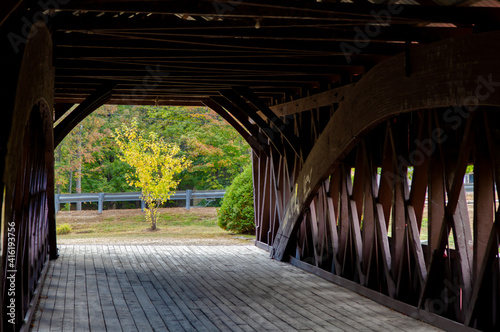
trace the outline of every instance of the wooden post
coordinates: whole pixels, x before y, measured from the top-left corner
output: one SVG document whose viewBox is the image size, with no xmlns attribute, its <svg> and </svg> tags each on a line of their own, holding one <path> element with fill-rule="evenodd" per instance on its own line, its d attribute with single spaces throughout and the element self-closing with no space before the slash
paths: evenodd
<svg viewBox="0 0 500 332">
<path fill-rule="evenodd" d="M 19 54 L 22 60 L 17 81 L 10 80 L 8 71 L 3 79 L 11 85 L 16 85 L 15 90 L 8 89 L 10 96 L 3 104 L 4 122 L 10 123 L 10 130 L 6 132 L 2 130 L 0 141 L 0 169 L 2 177 L 2 223 L 3 229 L 1 242 L 3 246 L 0 267 L 1 273 L 6 277 L 8 269 L 15 283 L 15 292 L 9 290 L 5 281 L 0 288 L 1 308 L 0 331 L 27 330 L 40 292 L 40 288 L 48 258 L 57 258 L 54 191 L 53 118 L 52 112 L 54 85 L 52 61 L 52 44 L 50 31 L 41 23 L 36 26 L 36 31 L 27 41 L 24 52 Z M 16 315 L 10 323 L 6 321 L 7 306 L 12 302 Z M 7 259 L 7 237 L 16 249 L 8 252 L 10 260 Z M 16 66 L 16 62 L 6 61 L 11 66 Z M 4 49 L 7 54 L 10 49 Z"/>
</svg>

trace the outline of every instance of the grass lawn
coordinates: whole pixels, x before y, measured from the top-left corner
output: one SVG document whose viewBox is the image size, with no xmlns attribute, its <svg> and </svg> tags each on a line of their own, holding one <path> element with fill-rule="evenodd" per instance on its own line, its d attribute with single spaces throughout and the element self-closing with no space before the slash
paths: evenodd
<svg viewBox="0 0 500 332">
<path fill-rule="evenodd" d="M 220 228 L 217 223 L 216 208 L 193 208 L 189 210 L 182 208 L 165 208 L 159 210 L 159 218 L 156 231 L 152 231 L 149 224 L 145 220 L 145 213 L 138 210 L 107 210 L 100 214 L 95 211 L 59 211 L 56 217 L 58 227 L 67 223 L 71 228 L 71 233 L 58 236 L 58 243 L 64 244 L 93 243 L 121 243 L 126 244 L 130 243 L 173 244 L 252 244 L 256 236 L 230 233 Z"/>
</svg>

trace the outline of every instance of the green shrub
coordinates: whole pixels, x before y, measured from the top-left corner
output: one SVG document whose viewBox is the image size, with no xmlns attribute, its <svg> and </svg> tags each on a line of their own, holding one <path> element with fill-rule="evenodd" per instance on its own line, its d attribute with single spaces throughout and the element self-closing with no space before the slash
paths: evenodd
<svg viewBox="0 0 500 332">
<path fill-rule="evenodd" d="M 255 230 L 254 215 L 253 194 L 252 171 L 251 166 L 247 166 L 242 173 L 237 176 L 232 183 L 226 190 L 220 209 L 217 210 L 218 216 L 218 223 L 220 227 L 226 230 L 237 233 L 252 234 Z"/>
<path fill-rule="evenodd" d="M 72 228 L 69 224 L 65 223 L 65 224 L 60 225 L 56 227 L 56 231 L 57 235 L 61 235 L 68 234 L 72 232 Z"/>
</svg>

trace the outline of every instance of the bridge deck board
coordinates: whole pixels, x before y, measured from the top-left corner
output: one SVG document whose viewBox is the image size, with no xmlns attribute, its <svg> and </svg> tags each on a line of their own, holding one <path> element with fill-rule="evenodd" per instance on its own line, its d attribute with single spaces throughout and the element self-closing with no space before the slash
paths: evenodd
<svg viewBox="0 0 500 332">
<path fill-rule="evenodd" d="M 267 253 L 253 246 L 164 246 L 98 245 L 61 245 L 59 260 L 51 262 L 31 331 L 153 331 L 394 331 L 435 331 L 439 329 L 403 315 L 350 291 L 288 264 L 269 259 Z"/>
</svg>

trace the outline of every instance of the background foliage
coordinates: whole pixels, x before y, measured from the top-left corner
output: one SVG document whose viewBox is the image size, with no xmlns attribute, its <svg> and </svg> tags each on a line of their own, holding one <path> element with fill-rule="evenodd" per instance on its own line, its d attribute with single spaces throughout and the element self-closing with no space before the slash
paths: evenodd
<svg viewBox="0 0 500 332">
<path fill-rule="evenodd" d="M 250 163 L 250 148 L 236 131 L 213 111 L 202 107 L 165 107 L 143 106 L 122 106 L 106 105 L 97 110 L 83 121 L 80 126 L 73 131 L 65 138 L 56 151 L 56 179 L 57 193 L 75 193 L 75 185 L 81 164 L 82 192 L 116 192 L 139 191 L 135 187 L 128 184 L 124 175 L 133 169 L 118 158 L 119 149 L 113 138 L 112 132 L 123 124 L 130 125 L 134 118 L 138 118 L 138 129 L 147 132 L 154 132 L 168 143 L 173 143 L 179 146 L 181 155 L 192 162 L 192 166 L 175 177 L 180 182 L 176 190 L 195 189 L 199 190 L 214 189 L 221 189 L 229 185 L 237 174 L 241 173 L 244 167 Z"/>
<path fill-rule="evenodd" d="M 250 165 L 248 165 L 241 174 L 236 177 L 231 185 L 226 190 L 221 207 L 218 211 L 218 224 L 223 229 L 238 233 L 253 234 L 255 230 L 254 215 L 253 189 L 252 176 L 252 169 Z"/>
</svg>

